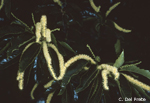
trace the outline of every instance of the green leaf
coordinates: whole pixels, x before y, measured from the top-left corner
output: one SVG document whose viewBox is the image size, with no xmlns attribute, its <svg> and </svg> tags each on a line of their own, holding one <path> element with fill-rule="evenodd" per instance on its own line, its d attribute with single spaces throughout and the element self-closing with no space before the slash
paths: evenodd
<svg viewBox="0 0 150 103">
<path fill-rule="evenodd" d="M 30 41 L 34 39 L 36 37 L 34 36 L 33 36 L 27 33 L 26 33 L 24 34 L 23 34 L 17 37 L 12 39 L 11 42 L 11 46 L 7 51 L 7 57 L 11 56 L 11 55 L 14 51 L 20 49 L 18 48 Z"/>
<path fill-rule="evenodd" d="M 116 3 L 110 7 L 108 11 L 107 11 L 105 15 L 106 17 L 110 14 L 112 10 L 116 8 L 120 3 L 121 2 L 118 2 Z"/>
<path fill-rule="evenodd" d="M 132 89 L 134 94 L 137 96 L 135 97 L 141 98 L 142 97 L 138 91 L 133 87 Z"/>
<path fill-rule="evenodd" d="M 92 88 L 94 88 L 91 96 L 90 99 L 89 103 L 99 103 L 101 101 L 103 93 L 103 89 L 102 85 L 103 87 L 102 82 L 101 75 L 98 75 L 96 79 L 96 82 L 94 87 Z"/>
<path fill-rule="evenodd" d="M 132 96 L 132 90 L 129 84 L 129 82 L 125 79 L 126 78 L 121 75 L 120 78 L 119 82 L 117 79 L 117 84 L 119 88 L 120 93 L 123 99 L 124 101 L 127 96 L 128 99 L 129 98 L 133 97 Z M 130 103 L 133 101 L 125 101 L 126 103 Z"/>
<path fill-rule="evenodd" d="M 139 67 L 132 65 L 134 66 L 126 66 L 119 70 L 120 71 L 126 71 L 136 73 L 141 75 L 149 79 L 150 79 L 150 72 L 148 70 L 140 69 Z"/>
<path fill-rule="evenodd" d="M 135 86 L 136 90 L 146 97 L 146 98 L 150 100 L 150 96 L 140 87 L 133 84 L 132 84 L 134 88 Z"/>
<path fill-rule="evenodd" d="M 7 48 L 8 50 L 9 45 L 10 47 L 10 42 L 9 42 L 0 50 L 0 54 L 2 54 Z"/>
<path fill-rule="evenodd" d="M 91 69 L 90 69 L 83 75 L 82 76 L 80 80 L 80 84 L 79 85 L 76 89 L 76 91 L 77 93 L 82 91 L 89 86 L 92 81 L 96 78 L 99 72 L 100 71 L 96 70 L 96 66 L 92 66 Z"/>
<path fill-rule="evenodd" d="M 105 90 L 103 91 L 104 95 L 104 103 L 111 103 L 112 101 L 112 97 L 111 99 L 110 92 Z"/>
<path fill-rule="evenodd" d="M 19 66 L 19 72 L 21 72 L 25 71 L 26 68 L 32 63 L 34 63 L 32 62 L 36 59 L 35 58 L 39 53 L 41 49 L 41 45 L 37 43 L 33 42 L 29 44 L 28 44 L 23 51 L 20 59 Z"/>
<path fill-rule="evenodd" d="M 114 66 L 118 68 L 123 65 L 124 61 L 124 51 L 122 51 L 120 55 L 116 61 L 115 62 L 113 66 Z"/>
<path fill-rule="evenodd" d="M 52 42 L 53 42 L 56 47 L 57 47 L 57 41 L 53 33 L 51 33 Z"/>
<path fill-rule="evenodd" d="M 75 54 L 77 53 L 65 42 L 61 42 L 59 41 L 60 44 L 64 47 L 70 51 L 71 51 Z"/>
<path fill-rule="evenodd" d="M 20 34 L 24 32 L 25 30 L 21 27 L 17 25 L 10 25 L 8 26 L 4 26 L 1 28 L 0 29 L 0 38 L 2 38 L 4 36 L 12 34 Z"/>
<path fill-rule="evenodd" d="M 67 84 L 69 83 L 72 77 L 73 76 L 78 74 L 83 68 L 84 67 L 88 64 L 88 61 L 84 60 L 79 60 L 74 63 L 69 67 L 68 67 L 66 72 L 62 80 L 61 84 L 62 90 L 59 94 L 61 95 L 63 93 L 63 89 L 65 89 Z"/>
<path fill-rule="evenodd" d="M 2 70 L 6 69 L 16 63 L 19 63 L 20 54 L 19 54 L 12 59 L 3 64 L 0 64 L 0 70 Z"/>
<path fill-rule="evenodd" d="M 49 46 L 48 51 L 49 49 L 49 53 L 51 57 L 52 62 L 52 66 L 57 77 L 60 75 L 59 69 L 60 70 L 59 64 L 59 60 L 57 55 L 55 51 L 51 48 Z"/>
<path fill-rule="evenodd" d="M 6 16 L 10 19 L 11 9 L 11 0 L 4 0 L 5 2 L 5 12 Z"/>
<path fill-rule="evenodd" d="M 121 44 L 119 39 L 118 38 L 114 46 L 115 48 L 115 53 L 116 51 L 117 57 L 121 52 Z"/>
<path fill-rule="evenodd" d="M 91 95 L 92 95 L 93 89 L 93 88 L 95 84 L 93 82 L 95 81 L 92 81 L 92 82 L 85 90 L 78 93 L 79 96 L 78 103 L 88 103 L 89 100 Z"/>
<path fill-rule="evenodd" d="M 74 99 L 74 94 L 75 96 L 74 92 L 73 87 L 70 82 L 67 86 L 67 88 L 63 94 L 62 95 L 62 103 L 74 103 L 75 102 Z"/>
</svg>

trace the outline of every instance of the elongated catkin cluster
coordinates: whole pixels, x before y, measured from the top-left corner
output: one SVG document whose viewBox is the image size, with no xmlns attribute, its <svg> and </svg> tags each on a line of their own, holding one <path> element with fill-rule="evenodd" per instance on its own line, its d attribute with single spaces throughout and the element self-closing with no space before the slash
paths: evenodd
<svg viewBox="0 0 150 103">
<path fill-rule="evenodd" d="M 36 25 L 36 32 L 35 30 L 36 38 L 36 42 L 39 42 L 41 38 L 42 35 L 45 39 L 46 38 L 47 43 L 48 42 L 51 42 L 51 30 L 47 28 L 47 19 L 46 15 L 42 15 L 41 18 L 40 22 L 37 22 Z"/>
<path fill-rule="evenodd" d="M 102 70 L 101 75 L 102 75 L 103 83 L 103 87 L 105 90 L 109 90 L 108 83 L 108 76 L 106 76 L 110 73 L 109 72 L 108 70 Z"/>
<path fill-rule="evenodd" d="M 35 33 L 36 35 L 36 42 L 39 42 L 41 37 L 41 33 L 42 27 L 40 22 L 39 22 L 37 23 L 36 24 L 36 29 Z"/>
<path fill-rule="evenodd" d="M 15 79 L 19 82 L 18 86 L 20 90 L 23 90 L 23 86 L 24 78 L 24 72 L 19 72 L 18 70 L 17 78 Z"/>
<path fill-rule="evenodd" d="M 102 70 L 102 69 L 110 71 L 114 76 L 116 81 L 119 77 L 120 73 L 119 73 L 117 68 L 113 66 L 106 64 L 102 64 L 98 66 L 97 69 Z"/>
<path fill-rule="evenodd" d="M 120 73 L 119 73 L 117 68 L 113 66 L 106 64 L 102 64 L 98 66 L 97 67 L 98 70 L 102 70 L 103 86 L 105 90 L 109 90 L 108 83 L 108 76 L 111 72 L 114 76 L 115 81 L 116 80 L 119 79 Z"/>
<path fill-rule="evenodd" d="M 147 85 L 141 82 L 136 79 L 135 79 L 132 77 L 126 74 L 122 73 L 123 76 L 130 82 L 144 89 L 145 90 L 150 91 L 150 86 Z"/>
</svg>

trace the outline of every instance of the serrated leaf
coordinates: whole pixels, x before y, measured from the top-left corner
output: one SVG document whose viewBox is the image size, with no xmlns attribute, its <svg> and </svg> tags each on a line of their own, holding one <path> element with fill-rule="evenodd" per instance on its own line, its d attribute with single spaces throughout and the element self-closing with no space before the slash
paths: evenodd
<svg viewBox="0 0 150 103">
<path fill-rule="evenodd" d="M 4 0 L 5 2 L 5 12 L 6 16 L 10 19 L 11 9 L 11 0 Z"/>
<path fill-rule="evenodd" d="M 117 79 L 117 84 L 119 88 L 120 93 L 123 99 L 124 101 L 127 96 L 128 99 L 129 98 L 133 97 L 132 96 L 132 91 L 128 81 L 124 78 L 126 77 L 120 76 L 120 80 L 118 81 Z M 130 103 L 133 101 L 125 101 L 126 103 Z"/>
<path fill-rule="evenodd" d="M 67 88 L 63 94 L 62 95 L 62 103 L 74 103 L 75 102 L 74 97 L 75 93 L 74 95 L 74 92 L 73 88 L 70 82 L 67 86 Z"/>
<path fill-rule="evenodd" d="M 41 45 L 37 43 L 33 42 L 29 44 L 28 44 L 23 51 L 20 59 L 19 66 L 19 72 L 21 72 L 25 71 L 25 70 L 35 59 L 35 58 L 39 53 L 41 49 Z"/>
<path fill-rule="evenodd" d="M 7 57 L 9 57 L 13 52 L 14 51 L 20 49 L 18 48 L 30 41 L 35 38 L 34 36 L 30 35 L 29 36 L 26 32 L 25 34 L 23 34 L 17 37 L 12 39 L 11 42 L 11 46 L 7 51 Z"/>
<path fill-rule="evenodd" d="M 121 44 L 119 39 L 118 38 L 114 46 L 115 47 L 115 51 L 117 55 L 118 57 L 121 51 Z"/>
<path fill-rule="evenodd" d="M 56 47 L 57 47 L 57 42 L 55 37 L 53 33 L 51 33 L 52 42 L 53 42 Z"/>
<path fill-rule="evenodd" d="M 110 7 L 108 11 L 106 12 L 105 16 L 107 17 L 113 9 L 114 9 L 121 3 L 119 2 L 116 3 Z"/>
<path fill-rule="evenodd" d="M 119 70 L 120 71 L 126 71 L 136 73 L 141 75 L 149 79 L 150 79 L 150 72 L 148 70 L 140 69 L 139 67 L 132 65 L 134 66 L 126 66 Z"/>
<path fill-rule="evenodd" d="M 65 42 L 61 42 L 59 41 L 60 44 L 64 47 L 70 51 L 71 51 L 75 54 L 77 53 Z"/>
<path fill-rule="evenodd" d="M 18 55 L 14 57 L 14 58 L 7 62 L 3 64 L 0 64 L 0 70 L 2 70 L 6 69 L 14 64 L 19 62 L 20 53 L 19 55 L 18 53 Z"/>
<path fill-rule="evenodd" d="M 101 101 L 103 92 L 102 82 L 101 75 L 98 75 L 96 79 L 96 83 L 94 88 L 93 86 L 94 89 L 90 98 L 90 99 L 89 103 L 99 103 Z"/>
<path fill-rule="evenodd" d="M 71 77 L 79 73 L 83 68 L 84 67 L 88 64 L 88 61 L 84 60 L 79 60 L 77 61 L 67 68 L 67 70 L 62 80 L 61 85 L 62 89 L 65 89 L 67 84 L 70 82 Z M 60 95 L 65 91 L 61 90 L 63 91 L 60 91 L 59 95 Z"/>
<path fill-rule="evenodd" d="M 133 91 L 138 98 L 141 98 L 142 97 L 138 91 L 134 88 L 132 88 Z"/>
<path fill-rule="evenodd" d="M 0 29 L 0 38 L 2 38 L 4 36 L 12 34 L 20 34 L 24 32 L 25 30 L 21 27 L 17 25 L 8 25 L 10 26 L 5 26 L 1 28 Z"/>
<path fill-rule="evenodd" d="M 10 42 L 9 42 L 0 50 L 0 54 L 2 54 L 7 48 L 8 50 L 9 45 L 10 47 Z"/>
<path fill-rule="evenodd" d="M 136 90 L 146 97 L 146 98 L 150 100 L 150 96 L 140 87 L 136 85 L 132 84 L 134 88 L 135 86 Z"/>
<path fill-rule="evenodd" d="M 92 82 L 85 90 L 78 93 L 79 96 L 78 103 L 88 103 L 88 102 L 90 98 L 90 95 L 91 97 L 93 90 L 92 92 L 94 84 L 92 80 Z"/>
<path fill-rule="evenodd" d="M 103 90 L 105 91 L 103 91 L 104 95 L 104 103 L 111 103 L 112 101 L 112 97 L 111 99 L 110 92 L 108 91 Z"/>
<path fill-rule="evenodd" d="M 81 77 L 79 86 L 76 88 L 76 91 L 77 93 L 82 91 L 89 86 L 91 82 L 95 79 L 99 72 L 99 71 L 96 70 L 96 66 L 92 66 L 91 69 L 88 70 L 87 73 L 86 73 Z"/>
<path fill-rule="evenodd" d="M 124 51 L 122 51 L 120 55 L 116 61 L 115 62 L 113 66 L 114 66 L 118 68 L 122 66 L 124 62 Z"/>
</svg>

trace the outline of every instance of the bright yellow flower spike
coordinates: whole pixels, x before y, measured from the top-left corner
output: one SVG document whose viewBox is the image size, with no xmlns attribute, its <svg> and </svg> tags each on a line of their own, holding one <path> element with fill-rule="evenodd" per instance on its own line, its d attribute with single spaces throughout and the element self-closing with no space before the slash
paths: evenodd
<svg viewBox="0 0 150 103">
<path fill-rule="evenodd" d="M 45 30 L 46 32 L 47 24 L 47 19 L 46 15 L 42 15 L 41 19 L 40 23 L 41 21 L 42 29 L 42 33 L 43 37 L 46 37 Z"/>
<path fill-rule="evenodd" d="M 39 42 L 41 37 L 41 33 L 42 27 L 40 22 L 39 22 L 37 23 L 36 24 L 36 29 L 35 33 L 36 35 L 36 42 Z"/>
<path fill-rule="evenodd" d="M 93 0 L 89 0 L 91 6 L 96 12 L 100 12 L 100 10 L 101 6 L 98 6 L 98 7 L 94 4 Z"/>
<path fill-rule="evenodd" d="M 110 73 L 109 72 L 108 70 L 102 70 L 101 75 L 102 75 L 103 83 L 103 87 L 105 90 L 109 90 L 108 83 L 108 76 L 106 76 Z"/>
<path fill-rule="evenodd" d="M 24 78 L 24 72 L 19 72 L 18 70 L 18 74 L 16 75 L 18 75 L 16 79 L 19 83 L 18 86 L 20 90 L 23 90 L 23 86 Z"/>
<path fill-rule="evenodd" d="M 51 42 L 51 30 L 50 29 L 46 29 L 45 33 L 46 31 L 46 40 L 47 42 Z"/>
<path fill-rule="evenodd" d="M 145 90 L 150 91 L 150 86 L 141 82 L 136 79 L 135 79 L 132 77 L 126 74 L 122 73 L 123 76 L 130 82 L 144 89 Z"/>
</svg>

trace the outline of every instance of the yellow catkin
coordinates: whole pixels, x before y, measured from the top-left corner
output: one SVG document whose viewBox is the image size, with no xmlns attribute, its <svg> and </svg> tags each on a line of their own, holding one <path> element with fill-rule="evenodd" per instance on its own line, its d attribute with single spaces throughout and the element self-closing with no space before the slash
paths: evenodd
<svg viewBox="0 0 150 103">
<path fill-rule="evenodd" d="M 52 44 L 48 44 L 48 46 L 52 48 L 56 53 L 58 57 L 60 70 L 60 74 L 58 78 L 58 80 L 62 79 L 62 76 L 64 76 L 63 72 L 64 74 L 64 58 L 63 57 L 59 52 L 56 46 Z"/>
<path fill-rule="evenodd" d="M 60 0 L 52 0 L 60 6 L 62 6 L 62 4 Z"/>
<path fill-rule="evenodd" d="M 94 4 L 93 0 L 89 0 L 91 7 L 96 11 L 94 12 L 99 12 L 101 7 L 102 6 L 98 6 L 98 7 Z"/>
<path fill-rule="evenodd" d="M 109 90 L 108 83 L 108 76 L 106 76 L 110 73 L 109 72 L 108 70 L 102 70 L 101 75 L 102 75 L 103 83 L 103 87 L 105 90 Z"/>
<path fill-rule="evenodd" d="M 49 81 L 46 85 L 45 83 L 44 88 L 49 88 L 52 84 L 54 80 Z"/>
<path fill-rule="evenodd" d="M 104 69 L 109 71 L 112 72 L 112 73 L 115 77 L 115 81 L 116 80 L 119 78 L 120 74 L 118 71 L 119 70 L 115 67 L 107 64 L 102 64 L 100 65 L 96 68 L 100 70 Z"/>
<path fill-rule="evenodd" d="M 117 2 L 117 4 L 116 2 L 113 6 L 112 5 L 106 13 L 106 18 L 110 13 L 111 11 L 117 7 L 120 3 L 121 2 Z"/>
<path fill-rule="evenodd" d="M 91 61 L 92 64 L 96 64 L 96 63 L 92 58 L 87 55 L 83 54 L 80 54 L 76 56 L 71 58 L 71 59 L 66 62 L 64 66 L 63 65 L 64 64 L 60 64 L 63 66 L 61 67 L 65 67 L 63 68 L 62 68 L 60 72 L 60 77 L 59 75 L 58 80 L 64 79 L 63 78 L 67 69 L 70 65 L 78 60 L 83 59 L 89 61 Z M 62 61 L 61 59 L 60 61 Z"/>
<path fill-rule="evenodd" d="M 113 22 L 116 29 L 125 33 L 128 33 L 132 31 L 130 30 L 125 29 L 121 27 L 117 24 L 118 23 Z"/>
<path fill-rule="evenodd" d="M 24 78 L 24 72 L 18 72 L 16 80 L 18 81 L 18 86 L 20 90 L 23 90 L 23 86 Z"/>
<path fill-rule="evenodd" d="M 46 29 L 46 40 L 47 42 L 51 42 L 51 33 L 50 29 Z"/>
<path fill-rule="evenodd" d="M 136 79 L 135 79 L 132 77 L 126 74 L 122 73 L 123 76 L 130 82 L 144 89 L 145 90 L 150 91 L 150 86 L 148 86 L 148 85 L 141 82 Z"/>
<path fill-rule="evenodd" d="M 38 83 L 36 83 L 33 87 L 31 91 L 30 95 L 32 99 L 35 99 L 33 94 L 38 85 Z"/>
<path fill-rule="evenodd" d="M 4 4 L 4 0 L 1 0 L 0 9 L 1 10 Z"/>
<path fill-rule="evenodd" d="M 68 68 L 72 63 L 77 61 L 78 60 L 83 59 L 89 61 L 93 64 L 96 64 L 96 62 L 89 56 L 85 54 L 78 54 L 80 55 L 75 55 L 77 56 L 73 57 L 70 59 L 65 63 L 65 67 Z"/>
<path fill-rule="evenodd" d="M 36 42 L 40 42 L 39 41 L 41 37 L 41 29 L 42 31 L 41 23 L 39 22 L 37 23 L 36 24 L 36 32 L 35 30 L 36 38 Z"/>
<path fill-rule="evenodd" d="M 43 43 L 43 53 L 47 63 L 49 70 L 51 73 L 54 79 L 57 80 L 56 74 L 54 72 L 52 68 L 52 63 L 50 55 L 48 49 L 47 44 L 44 40 Z"/>
<path fill-rule="evenodd" d="M 53 92 L 49 94 L 47 98 L 46 103 L 50 103 L 53 96 L 54 92 Z"/>
<path fill-rule="evenodd" d="M 43 37 L 47 37 L 46 36 L 45 32 L 47 24 L 47 19 L 46 15 L 42 15 L 41 19 L 40 23 L 41 21 L 42 29 L 42 33 Z"/>
</svg>

